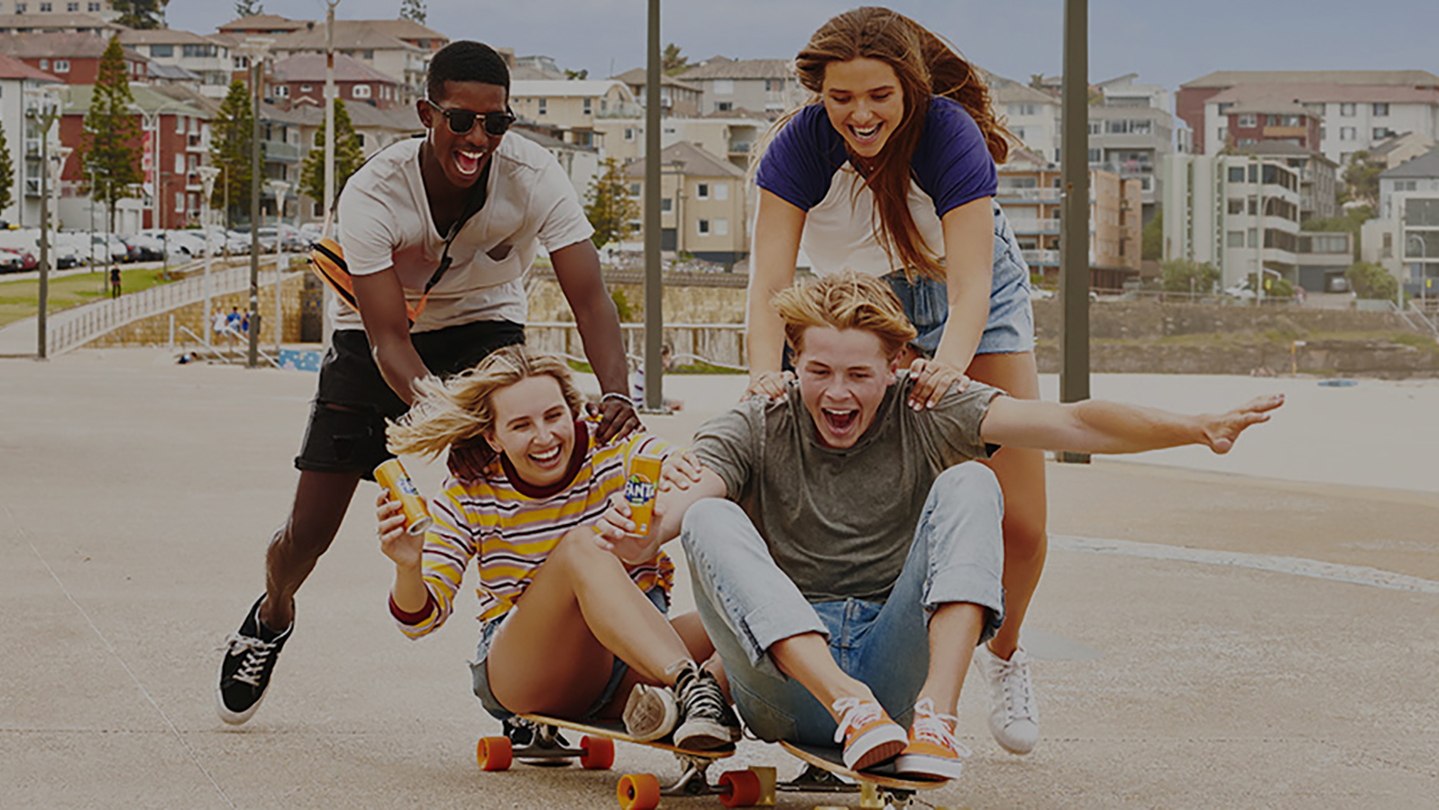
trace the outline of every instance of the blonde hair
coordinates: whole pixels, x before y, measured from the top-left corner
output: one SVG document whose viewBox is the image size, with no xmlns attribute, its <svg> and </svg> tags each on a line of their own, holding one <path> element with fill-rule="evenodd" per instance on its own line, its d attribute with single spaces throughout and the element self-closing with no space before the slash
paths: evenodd
<svg viewBox="0 0 1439 810">
<path fill-rule="evenodd" d="M 492 435 L 497 425 L 492 399 L 495 392 L 531 377 L 548 376 L 554 378 L 572 415 L 578 417 L 582 412 L 583 398 L 574 383 L 570 369 L 563 359 L 553 354 L 529 350 L 522 345 L 513 345 L 496 350 L 474 367 L 443 382 L 432 377 L 415 382 L 418 398 L 409 413 L 387 427 L 387 445 L 390 452 L 400 455 L 436 456 L 454 443 Z"/>
<path fill-rule="evenodd" d="M 857 329 L 874 334 L 880 341 L 887 359 L 895 357 L 906 344 L 915 339 L 917 332 L 904 313 L 901 303 L 887 282 L 852 270 L 835 275 L 823 277 L 813 282 L 793 285 L 781 291 L 771 301 L 783 322 L 787 341 L 797 354 L 803 351 L 803 334 L 809 327 L 827 327 L 840 330 Z"/>
<path fill-rule="evenodd" d="M 833 17 L 817 30 L 794 60 L 798 82 L 816 96 L 808 104 L 820 104 L 827 65 L 862 58 L 881 61 L 893 68 L 903 93 L 904 117 L 876 158 L 849 157 L 875 198 L 875 237 L 892 262 L 897 261 L 911 281 L 918 273 L 943 282 L 946 274 L 939 260 L 939 246 L 927 245 L 907 205 L 912 174 L 910 162 L 918 145 L 932 95 L 949 98 L 961 104 L 980 129 L 991 157 L 999 164 L 1007 161 L 1011 137 L 993 111 L 989 90 L 979 71 L 966 61 L 951 44 L 908 17 L 884 7 L 860 7 Z M 789 111 L 770 128 L 756 153 L 762 155 L 775 135 L 804 107 Z"/>
</svg>

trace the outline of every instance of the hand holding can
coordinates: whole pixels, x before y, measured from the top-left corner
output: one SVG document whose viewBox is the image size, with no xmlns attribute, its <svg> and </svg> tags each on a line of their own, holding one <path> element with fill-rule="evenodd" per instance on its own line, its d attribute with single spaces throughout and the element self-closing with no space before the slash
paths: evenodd
<svg viewBox="0 0 1439 810">
<path fill-rule="evenodd" d="M 400 503 L 404 514 L 406 531 L 412 535 L 422 534 L 431 526 L 433 522 L 417 489 L 398 458 L 392 458 L 375 469 L 374 473 L 376 481 L 388 490 L 391 497 Z"/>
<path fill-rule="evenodd" d="M 635 525 L 634 533 L 643 536 L 649 533 L 652 520 L 655 498 L 658 490 L 662 460 L 651 456 L 635 456 L 630 463 L 630 471 L 626 479 L 624 489 L 624 499 L 629 505 L 631 512 L 630 518 Z"/>
</svg>

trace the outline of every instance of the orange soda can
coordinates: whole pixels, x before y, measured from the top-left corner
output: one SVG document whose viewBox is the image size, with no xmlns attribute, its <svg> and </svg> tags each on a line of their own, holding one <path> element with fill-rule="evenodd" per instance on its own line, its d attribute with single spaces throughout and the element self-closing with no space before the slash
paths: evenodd
<svg viewBox="0 0 1439 810">
<path fill-rule="evenodd" d="M 393 458 L 381 464 L 374 471 L 376 482 L 388 490 L 391 497 L 401 504 L 405 520 L 406 531 L 412 535 L 422 534 L 431 526 L 433 522 L 415 486 L 398 458 Z"/>
<path fill-rule="evenodd" d="M 624 497 L 628 503 L 631 511 L 631 519 L 635 524 L 634 534 L 643 535 L 649 534 L 653 513 L 653 508 L 659 484 L 662 460 L 656 457 L 640 455 L 633 458 L 630 463 L 630 470 L 625 482 Z"/>
</svg>

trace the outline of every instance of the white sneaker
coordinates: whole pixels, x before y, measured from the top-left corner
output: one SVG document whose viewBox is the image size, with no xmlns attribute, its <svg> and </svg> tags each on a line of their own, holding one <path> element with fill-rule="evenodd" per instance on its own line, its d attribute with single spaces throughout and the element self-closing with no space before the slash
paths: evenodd
<svg viewBox="0 0 1439 810">
<path fill-rule="evenodd" d="M 632 689 L 623 712 L 622 717 L 627 732 L 630 736 L 642 741 L 650 741 L 662 738 L 673 730 L 678 719 L 678 707 L 672 690 L 667 687 L 638 684 Z"/>
<path fill-rule="evenodd" d="M 1025 650 L 1019 646 L 1008 661 L 998 657 L 990 651 L 987 644 L 981 644 L 976 649 L 972 660 L 988 685 L 990 693 L 989 727 L 996 742 L 1007 751 L 1021 755 L 1031 752 L 1038 740 L 1038 713 L 1030 670 L 1030 660 Z"/>
</svg>

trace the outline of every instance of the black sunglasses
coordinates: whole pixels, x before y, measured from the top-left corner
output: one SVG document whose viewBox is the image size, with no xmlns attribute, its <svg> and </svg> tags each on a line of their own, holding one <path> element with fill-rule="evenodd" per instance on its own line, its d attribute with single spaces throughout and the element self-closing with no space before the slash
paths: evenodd
<svg viewBox="0 0 1439 810">
<path fill-rule="evenodd" d="M 479 113 L 468 110 L 443 108 L 431 100 L 425 99 L 426 103 L 433 109 L 445 117 L 450 131 L 456 135 L 468 133 L 473 127 L 477 119 L 481 119 L 486 134 L 497 137 L 503 135 L 516 120 L 516 116 L 510 111 Z"/>
</svg>

